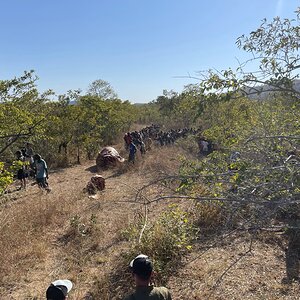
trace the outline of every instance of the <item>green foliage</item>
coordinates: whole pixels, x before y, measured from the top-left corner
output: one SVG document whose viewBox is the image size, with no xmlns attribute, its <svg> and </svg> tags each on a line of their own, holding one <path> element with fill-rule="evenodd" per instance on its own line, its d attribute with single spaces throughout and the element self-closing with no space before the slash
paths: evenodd
<svg viewBox="0 0 300 300">
<path fill-rule="evenodd" d="M 160 113 L 159 108 L 159 107 L 156 103 L 152 102 L 148 103 L 135 105 L 135 113 L 138 117 L 138 122 L 142 124 L 150 124 L 152 123 L 157 124 L 161 124 L 163 119 L 163 118 Z"/>
<path fill-rule="evenodd" d="M 192 135 L 188 135 L 183 138 L 176 140 L 175 144 L 177 145 L 188 152 L 192 155 L 197 156 L 199 149 L 197 143 L 198 138 L 191 134 Z"/>
<path fill-rule="evenodd" d="M 180 171 L 181 184 L 178 188 L 178 192 L 190 194 L 200 186 L 202 192 L 193 196 L 200 197 L 208 197 L 217 203 L 226 203 L 226 209 L 228 216 L 226 223 L 228 230 L 234 224 L 238 224 L 242 228 L 261 228 L 271 226 L 276 222 L 283 221 L 279 216 L 290 211 L 297 201 L 299 194 L 300 177 L 299 164 L 299 125 L 300 113 L 299 92 L 294 89 L 293 80 L 298 77 L 296 70 L 299 68 L 299 20 L 282 20 L 276 17 L 269 25 L 265 20 L 257 30 L 250 33 L 248 37 L 243 36 L 239 38 L 237 43 L 239 47 L 251 53 L 252 57 L 251 62 L 258 60 L 260 64 L 259 71 L 252 73 L 242 72 L 243 63 L 236 71 L 230 69 L 218 72 L 210 70 L 205 75 L 206 79 L 201 82 L 199 91 L 201 95 L 198 105 L 203 127 L 202 135 L 207 139 L 213 142 L 218 150 L 205 157 L 200 161 L 183 161 Z M 249 90 L 259 84 L 265 84 L 272 96 L 262 101 L 248 100 Z M 240 152 L 240 157 L 234 160 L 230 159 L 232 152 Z M 258 98 L 260 90 L 258 86 L 254 97 Z M 290 222 L 287 217 L 284 222 Z M 205 215 L 200 218 L 205 219 Z"/>
<path fill-rule="evenodd" d="M 8 185 L 9 186 L 13 181 L 13 173 L 6 170 L 3 162 L 0 162 L 0 195 L 4 192 Z"/>
<path fill-rule="evenodd" d="M 111 85 L 107 81 L 100 79 L 94 81 L 89 85 L 88 89 L 87 94 L 92 96 L 96 96 L 105 100 L 111 99 L 115 99 L 118 97 L 116 93 L 113 89 Z"/>
<path fill-rule="evenodd" d="M 64 166 L 76 158 L 79 163 L 81 155 L 91 158 L 105 145 L 113 143 L 126 131 L 130 128 L 131 123 L 136 120 L 138 116 L 134 106 L 127 101 L 116 99 L 114 93 L 107 94 L 108 83 L 104 82 L 105 95 L 100 95 L 96 92 L 86 96 L 81 96 L 79 90 L 70 91 L 65 95 L 60 95 L 57 101 L 51 101 L 47 98 L 54 93 L 50 91 L 43 94 L 39 94 L 36 87 L 37 78 L 32 71 L 12 80 L 0 81 L 0 159 L 7 161 L 12 161 L 15 151 L 23 147 L 27 141 L 33 142 L 35 152 L 41 154 L 47 161 L 50 166 L 54 164 Z M 96 81 L 94 87 L 101 88 L 100 82 Z"/>
<path fill-rule="evenodd" d="M 191 216 L 176 205 L 170 205 L 168 209 L 159 216 L 155 222 L 147 225 L 143 233 L 140 243 L 137 242 L 142 228 L 142 218 L 140 221 L 130 225 L 127 229 L 122 232 L 122 236 L 133 242 L 132 248 L 132 252 L 137 253 L 145 253 L 151 257 L 155 262 L 155 269 L 160 273 L 167 272 L 174 262 L 174 259 L 180 260 L 180 257 L 187 253 L 192 247 L 192 243 L 197 237 L 197 230 L 194 226 Z"/>
<path fill-rule="evenodd" d="M 237 41 L 237 45 L 244 50 L 253 54 L 256 54 L 260 62 L 260 70 L 267 73 L 275 75 L 277 82 L 285 78 L 291 78 L 292 72 L 299 64 L 300 57 L 298 52 L 299 48 L 299 7 L 297 12 L 297 18 L 292 20 L 286 19 L 281 19 L 278 17 L 274 18 L 272 22 L 268 23 L 266 19 L 263 20 L 261 26 L 256 30 L 251 32 L 249 36 L 242 35 Z"/>
<path fill-rule="evenodd" d="M 238 218 L 241 224 L 247 223 L 247 226 L 260 227 L 267 227 L 271 225 L 282 211 L 289 211 L 289 207 L 297 200 L 298 194 L 297 188 L 300 184 L 299 158 L 297 158 L 297 149 L 299 149 L 299 124 L 297 120 L 300 115 L 299 105 L 295 104 L 291 107 L 286 100 L 280 98 L 262 103 L 245 99 L 232 100 L 228 102 L 216 104 L 213 109 L 204 111 L 203 117 L 206 121 L 207 127 L 203 132 L 204 136 L 217 144 L 219 150 L 212 153 L 198 161 L 183 160 L 180 170 L 181 184 L 178 188 L 178 192 L 189 194 L 199 185 L 204 186 L 202 193 L 194 194 L 194 196 L 215 198 L 217 202 L 221 199 L 225 199 L 227 214 L 231 215 L 231 220 L 226 223 L 230 229 Z M 236 151 L 240 152 L 240 157 L 234 160 L 230 159 L 231 154 Z M 290 158 L 290 153 L 294 153 L 295 158 Z"/>
<path fill-rule="evenodd" d="M 175 92 L 171 90 L 171 91 L 164 90 L 163 93 L 163 95 L 157 97 L 156 102 L 156 103 L 159 107 L 160 111 L 163 116 L 168 117 L 172 116 L 172 113 L 176 106 L 178 102 L 178 93 Z"/>
<path fill-rule="evenodd" d="M 258 99 L 263 84 L 270 95 L 275 96 L 281 95 L 287 99 L 299 99 L 299 92 L 294 87 L 293 80 L 299 77 L 298 71 L 300 62 L 299 47 L 299 20 L 300 8 L 296 10 L 297 18 L 290 20 L 276 17 L 269 23 L 265 18 L 259 28 L 253 31 L 247 36 L 243 35 L 237 39 L 236 43 L 239 48 L 250 53 L 250 58 L 245 63 L 241 63 L 236 70 L 230 69 L 219 71 L 210 70 L 204 74 L 205 79 L 201 83 L 203 98 L 203 102 L 198 104 L 202 109 L 208 106 L 234 98 L 238 98 L 242 95 L 251 96 Z M 243 70 L 250 65 L 250 69 L 258 64 L 260 68 L 253 73 Z"/>
<path fill-rule="evenodd" d="M 78 105 L 81 113 L 80 120 L 81 122 L 78 127 L 77 137 L 81 137 L 81 141 L 87 146 L 90 146 L 94 143 L 98 142 L 98 146 L 101 143 L 106 145 L 115 141 L 120 134 L 127 131 L 135 118 L 134 107 L 127 101 L 123 102 L 117 99 L 111 100 L 104 100 L 96 96 L 85 96 L 80 98 Z"/>
<path fill-rule="evenodd" d="M 23 168 L 24 167 L 29 165 L 29 162 L 24 162 L 20 160 L 16 160 L 12 162 L 10 166 L 10 171 L 14 173 L 16 173 L 18 170 Z"/>
<path fill-rule="evenodd" d="M 7 154 L 6 150 L 12 145 L 18 142 L 22 139 L 27 139 L 32 136 L 41 136 L 45 133 L 42 124 L 46 119 L 47 114 L 49 114 L 49 108 L 47 105 L 47 97 L 51 94 L 51 90 L 40 96 L 34 84 L 37 79 L 34 75 L 33 71 L 30 72 L 25 72 L 24 76 L 11 80 L 1 81 L 0 88 L 0 150 L 0 155 L 3 153 Z"/>
<path fill-rule="evenodd" d="M 260 104 L 254 102 L 243 98 L 240 99 L 223 102 L 215 104 L 211 109 L 208 109 L 203 113 L 202 118 L 206 128 L 203 132 L 202 135 L 208 139 L 213 140 L 215 143 L 220 144 L 224 147 L 233 147 L 239 144 L 248 135 L 255 132 L 253 130 L 257 122 L 257 114 L 255 110 L 259 108 Z"/>
<path fill-rule="evenodd" d="M 164 90 L 162 95 L 157 98 L 154 103 L 158 108 L 162 118 L 161 123 L 166 123 L 170 127 L 177 128 L 188 127 L 195 123 L 198 113 L 198 106 L 201 101 L 201 92 L 198 85 L 188 85 L 181 94 L 171 91 Z"/>
</svg>

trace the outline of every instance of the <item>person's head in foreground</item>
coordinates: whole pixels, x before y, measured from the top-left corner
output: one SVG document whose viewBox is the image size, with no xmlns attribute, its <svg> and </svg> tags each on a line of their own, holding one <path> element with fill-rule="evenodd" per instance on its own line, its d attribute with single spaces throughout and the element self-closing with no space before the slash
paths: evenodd
<svg viewBox="0 0 300 300">
<path fill-rule="evenodd" d="M 134 259 L 130 262 L 130 267 L 135 280 L 137 286 L 146 286 L 150 284 L 150 282 L 153 270 L 153 265 L 151 261 L 148 256 L 141 254 Z"/>
<path fill-rule="evenodd" d="M 136 287 L 135 288 L 135 292 L 127 296 L 124 300 L 143 300 L 147 299 L 158 300 L 171 300 L 171 295 L 169 291 L 166 287 L 155 287 L 151 283 L 152 276 L 153 272 L 153 265 L 151 261 L 147 255 L 140 254 L 130 262 L 130 268 L 132 272 L 135 282 Z"/>
<path fill-rule="evenodd" d="M 67 298 L 68 294 L 72 288 L 73 285 L 71 281 L 69 280 L 57 280 L 53 282 L 52 282 L 48 288 L 46 292 L 46 299 L 49 300 L 63 300 Z"/>
</svg>

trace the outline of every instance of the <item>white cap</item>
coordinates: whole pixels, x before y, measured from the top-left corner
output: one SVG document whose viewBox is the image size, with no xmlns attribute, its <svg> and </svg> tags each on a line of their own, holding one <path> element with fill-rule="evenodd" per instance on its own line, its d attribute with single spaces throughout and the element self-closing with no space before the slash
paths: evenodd
<svg viewBox="0 0 300 300">
<path fill-rule="evenodd" d="M 148 259 L 148 256 L 143 254 L 141 254 L 139 255 L 132 260 L 129 265 L 132 269 L 133 266 L 133 263 L 135 259 L 142 258 Z"/>
<path fill-rule="evenodd" d="M 57 280 L 51 283 L 55 286 L 65 286 L 67 288 L 67 292 L 69 293 L 73 286 L 72 282 L 70 280 L 64 279 L 66 280 Z"/>
</svg>

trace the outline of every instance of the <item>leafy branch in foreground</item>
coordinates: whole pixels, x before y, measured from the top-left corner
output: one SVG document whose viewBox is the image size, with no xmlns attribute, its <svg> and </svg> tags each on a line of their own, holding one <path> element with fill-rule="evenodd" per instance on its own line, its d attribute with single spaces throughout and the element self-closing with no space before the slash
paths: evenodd
<svg viewBox="0 0 300 300">
<path fill-rule="evenodd" d="M 161 194 L 148 201 L 149 205 L 154 201 L 163 201 L 167 199 L 177 199 L 193 201 L 202 204 L 202 208 L 215 219 L 219 220 L 214 225 L 216 230 L 211 230 L 211 219 L 202 214 L 199 221 L 200 231 L 211 238 L 227 236 L 231 232 L 246 232 L 254 237 L 262 230 L 280 230 L 287 235 L 288 242 L 287 261 L 287 276 L 289 280 L 299 276 L 298 266 L 300 238 L 300 162 L 299 154 L 300 148 L 300 113 L 299 92 L 295 87 L 295 80 L 299 77 L 297 70 L 300 64 L 300 56 L 298 52 L 300 44 L 300 31 L 299 20 L 282 20 L 276 17 L 270 24 L 265 19 L 260 27 L 249 35 L 240 37 L 236 42 L 239 47 L 251 53 L 252 57 L 249 61 L 241 64 L 237 70 L 230 69 L 221 71 L 211 70 L 202 74 L 202 81 L 194 87 L 198 90 L 198 110 L 203 126 L 201 137 L 211 141 L 215 146 L 216 151 L 197 160 L 184 160 L 178 174 L 167 176 L 153 183 L 165 187 L 165 194 Z M 257 60 L 261 66 L 257 72 L 244 72 L 245 67 Z M 177 191 L 166 188 L 177 184 Z M 152 187 L 148 185 L 137 196 L 136 201 L 145 189 Z M 259 97 L 263 92 L 267 92 L 264 98 Z M 234 158 L 234 153 L 239 153 Z"/>
</svg>

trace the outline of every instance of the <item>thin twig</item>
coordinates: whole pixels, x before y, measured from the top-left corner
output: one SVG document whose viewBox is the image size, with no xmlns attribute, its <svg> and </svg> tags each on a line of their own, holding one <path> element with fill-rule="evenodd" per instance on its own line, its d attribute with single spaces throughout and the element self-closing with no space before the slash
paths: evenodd
<svg viewBox="0 0 300 300">
<path fill-rule="evenodd" d="M 148 217 L 148 212 L 147 205 L 145 202 L 144 204 L 145 213 L 144 218 L 144 224 L 140 233 L 138 242 L 140 245 L 144 231 L 147 225 Z"/>
</svg>

